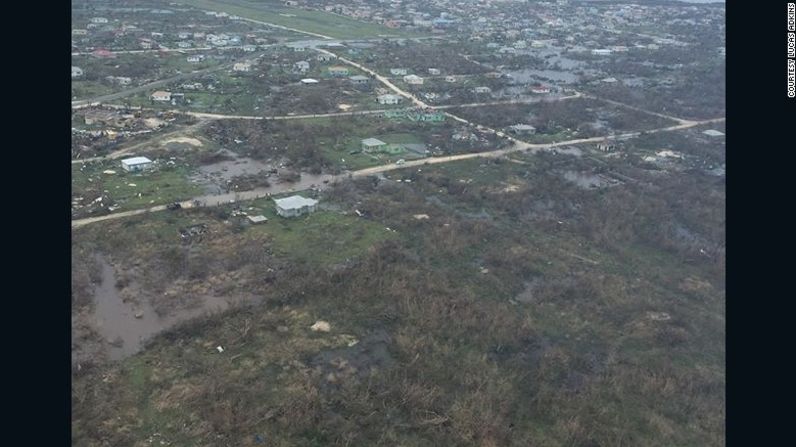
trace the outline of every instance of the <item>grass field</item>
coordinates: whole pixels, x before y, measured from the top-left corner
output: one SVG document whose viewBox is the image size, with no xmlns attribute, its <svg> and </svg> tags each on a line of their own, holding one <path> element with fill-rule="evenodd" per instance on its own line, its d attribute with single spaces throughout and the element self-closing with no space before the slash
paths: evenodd
<svg viewBox="0 0 796 447">
<path fill-rule="evenodd" d="M 416 37 L 404 31 L 387 28 L 380 25 L 359 21 L 338 15 L 319 11 L 309 11 L 296 8 L 288 8 L 283 6 L 282 2 L 277 3 L 265 2 L 246 2 L 235 0 L 221 0 L 217 1 L 201 0 L 180 0 L 182 3 L 199 8 L 216 11 L 221 11 L 249 19 L 261 21 L 327 36 L 338 39 L 354 39 L 385 36 L 406 37 Z"/>
<path fill-rule="evenodd" d="M 119 160 L 72 165 L 72 198 L 83 197 L 82 203 L 86 204 L 98 197 L 103 197 L 103 205 L 117 204 L 119 211 L 135 209 L 189 199 L 201 193 L 201 188 L 188 180 L 189 169 L 184 166 L 161 166 L 152 171 L 143 173 L 128 173 L 121 168 Z M 89 211 L 91 205 L 76 212 L 81 215 Z M 116 174 L 103 174 L 104 170 L 113 170 Z"/>
<path fill-rule="evenodd" d="M 248 212 L 266 214 L 267 224 L 235 226 L 233 218 L 208 210 L 186 211 L 99 225 L 78 236 L 78 242 L 110 236 L 125 228 L 123 239 L 114 241 L 118 250 L 141 250 L 144 244 L 176 244 L 155 238 L 159 227 L 175 242 L 177 227 L 188 219 L 210 223 L 214 237 L 190 250 L 219 261 L 221 250 L 248 253 L 259 261 L 246 264 L 235 283 L 259 290 L 271 305 L 229 312 L 220 318 L 198 320 L 156 339 L 147 350 L 118 364 L 75 379 L 74 445 L 91 445 L 90 439 L 109 439 L 120 445 L 132 439 L 160 439 L 175 444 L 199 444 L 221 434 L 236 445 L 255 445 L 263 438 L 272 445 L 402 445 L 582 445 L 717 446 L 723 444 L 724 332 L 723 276 L 713 261 L 696 259 L 655 242 L 656 206 L 675 207 L 681 193 L 671 190 L 686 178 L 655 178 L 664 192 L 628 200 L 622 188 L 584 192 L 556 177 L 558 169 L 587 169 L 589 161 L 535 157 L 522 164 L 474 160 L 424 168 L 411 185 L 389 184 L 375 189 L 366 181 L 329 192 L 322 202 L 348 212 L 322 211 L 295 220 L 275 217 L 270 199 L 239 204 Z M 275 264 L 265 253 L 288 262 L 280 278 L 261 286 L 265 268 Z M 331 333 L 315 333 L 308 328 L 319 318 L 331 323 Z M 720 197 L 702 194 L 716 185 L 702 182 L 695 200 L 720 201 Z M 383 345 L 371 340 L 382 331 L 391 334 Z M 593 226 L 610 228 L 606 242 Z M 554 216 L 528 214 L 535 209 L 548 209 Z M 355 217 L 353 208 L 368 213 L 368 217 Z M 420 220 L 412 216 L 420 212 L 431 217 Z"/>
<path fill-rule="evenodd" d="M 273 201 L 269 199 L 263 199 L 247 204 L 247 213 L 251 215 L 262 214 L 270 220 L 266 223 L 249 227 L 246 231 L 252 236 L 265 235 L 272 238 L 273 245 L 277 255 L 283 256 L 296 262 L 308 263 L 312 265 L 329 265 L 350 260 L 365 253 L 368 248 L 383 240 L 393 238 L 394 234 L 377 223 L 359 218 L 355 215 L 343 215 L 337 212 L 320 211 L 298 218 L 282 218 L 276 214 Z M 249 211 L 249 206 L 255 209 Z"/>
</svg>

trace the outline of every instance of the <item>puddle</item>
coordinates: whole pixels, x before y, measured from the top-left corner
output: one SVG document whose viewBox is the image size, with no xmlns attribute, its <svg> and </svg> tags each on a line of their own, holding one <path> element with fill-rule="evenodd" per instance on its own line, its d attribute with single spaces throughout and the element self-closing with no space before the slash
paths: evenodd
<svg viewBox="0 0 796 447">
<path fill-rule="evenodd" d="M 156 334 L 177 324 L 205 314 L 224 311 L 232 305 L 242 303 L 244 299 L 230 299 L 222 297 L 199 297 L 199 305 L 192 309 L 180 310 L 177 314 L 159 317 L 147 299 L 140 299 L 141 303 L 125 302 L 117 289 L 114 268 L 103 256 L 97 254 L 96 258 L 101 267 L 101 282 L 94 288 L 94 321 L 98 331 L 107 344 L 110 359 L 116 361 L 134 354 L 142 349 L 144 342 Z M 132 283 L 126 287 L 136 287 Z"/>
<path fill-rule="evenodd" d="M 312 188 L 316 188 L 320 190 L 324 189 L 330 184 L 340 177 L 326 174 L 316 175 L 301 173 L 301 179 L 295 182 L 279 182 L 275 175 L 271 180 L 273 180 L 270 186 L 257 188 L 249 190 L 237 192 L 225 192 L 226 188 L 220 189 L 203 196 L 193 198 L 204 206 L 211 206 L 258 198 L 269 195 L 275 195 L 293 192 L 305 191 Z"/>
<path fill-rule="evenodd" d="M 247 175 L 264 174 L 275 167 L 274 166 L 246 157 L 240 157 L 232 151 L 224 150 L 220 152 L 226 159 L 201 166 L 197 170 L 196 174 L 192 175 L 191 179 L 196 182 L 204 184 L 205 192 L 209 194 L 218 194 L 226 191 L 227 182 L 235 177 Z"/>
<path fill-rule="evenodd" d="M 191 180 L 204 186 L 206 196 L 197 198 L 197 200 L 204 201 L 208 204 L 227 202 L 235 198 L 236 193 L 228 190 L 228 182 L 236 177 L 246 176 L 261 175 L 269 180 L 271 186 L 258 188 L 251 191 L 257 194 L 279 194 L 287 192 L 304 190 L 308 189 L 314 185 L 319 188 L 324 188 L 324 181 L 330 182 L 336 178 L 332 175 L 314 175 L 306 173 L 301 173 L 301 178 L 295 182 L 280 182 L 278 176 L 267 174 L 277 166 L 246 157 L 240 157 L 232 151 L 224 150 L 222 154 L 231 158 L 198 167 L 196 174 L 191 175 Z M 239 193 L 242 200 L 245 196 L 245 191 Z"/>
<path fill-rule="evenodd" d="M 356 343 L 344 348 L 322 351 L 311 359 L 310 365 L 320 369 L 324 377 L 323 387 L 333 386 L 349 379 L 365 379 L 374 371 L 388 367 L 395 361 L 388 350 L 392 339 L 386 331 L 380 329 L 368 334 Z"/>
</svg>

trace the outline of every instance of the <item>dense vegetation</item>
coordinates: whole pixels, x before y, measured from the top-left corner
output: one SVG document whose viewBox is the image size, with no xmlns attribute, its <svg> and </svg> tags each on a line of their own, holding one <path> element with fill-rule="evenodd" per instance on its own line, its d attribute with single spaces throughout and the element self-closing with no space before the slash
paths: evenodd
<svg viewBox="0 0 796 447">
<path fill-rule="evenodd" d="M 209 211 L 183 212 L 164 218 L 103 224 L 76 234 L 78 246 L 116 234 L 127 235 L 114 241 L 117 263 L 131 263 L 149 250 L 174 251 L 176 227 L 189 221 L 211 222 L 213 238 L 175 257 L 149 254 L 159 263 L 142 270 L 142 279 L 157 274 L 154 284 L 218 283 L 210 277 L 235 277 L 234 288 L 263 296 L 263 303 L 179 327 L 154 340 L 147 350 L 115 366 L 84 367 L 74 381 L 74 445 L 130 445 L 157 438 L 179 445 L 378 445 L 723 445 L 724 285 L 723 180 L 691 171 L 660 176 L 625 164 L 616 168 L 633 182 L 587 192 L 561 178 L 562 170 L 611 173 L 587 158 L 540 156 L 518 159 L 523 163 L 467 161 L 398 175 L 413 184 L 367 178 L 337 185 L 322 198 L 342 211 L 356 209 L 363 214 L 341 226 L 333 221 L 319 222 L 322 238 L 286 238 L 279 235 L 301 223 L 231 228 Z M 317 319 L 331 322 L 331 333 L 316 333 L 308 329 Z M 397 232 L 389 238 L 367 236 L 385 226 Z M 342 247 L 358 247 L 343 258 L 326 256 Z M 289 255 L 315 249 L 310 259 Z"/>
</svg>

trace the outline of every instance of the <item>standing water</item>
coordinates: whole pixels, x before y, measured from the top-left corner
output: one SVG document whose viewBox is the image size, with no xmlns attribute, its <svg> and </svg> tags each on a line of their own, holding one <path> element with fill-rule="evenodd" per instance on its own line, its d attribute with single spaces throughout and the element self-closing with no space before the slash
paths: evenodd
<svg viewBox="0 0 796 447">
<path fill-rule="evenodd" d="M 137 303 L 125 302 L 122 298 L 116 285 L 114 267 L 103 257 L 97 254 L 97 260 L 101 267 L 101 281 L 96 287 L 94 293 L 95 302 L 94 317 L 98 331 L 108 344 L 108 352 L 111 360 L 119 360 L 134 354 L 142 349 L 145 342 L 158 333 L 180 322 L 195 318 L 207 313 L 223 311 L 241 300 L 230 300 L 218 297 L 197 297 L 199 306 L 191 309 L 177 311 L 175 314 L 159 317 L 150 303 L 144 298 Z M 136 287 L 133 283 L 126 287 Z"/>
</svg>

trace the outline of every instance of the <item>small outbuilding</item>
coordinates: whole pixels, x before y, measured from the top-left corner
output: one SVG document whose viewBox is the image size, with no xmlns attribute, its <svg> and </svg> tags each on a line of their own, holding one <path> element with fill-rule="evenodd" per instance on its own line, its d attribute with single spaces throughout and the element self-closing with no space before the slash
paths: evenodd
<svg viewBox="0 0 796 447">
<path fill-rule="evenodd" d="M 367 84 L 370 80 L 371 79 L 366 76 L 360 75 L 353 75 L 355 76 L 350 76 L 349 79 L 352 83 L 358 85 Z"/>
<path fill-rule="evenodd" d="M 424 83 L 424 79 L 422 77 L 412 74 L 411 75 L 407 75 L 403 77 L 404 82 L 408 84 L 417 85 L 421 85 Z"/>
<path fill-rule="evenodd" d="M 268 221 L 267 217 L 266 217 L 262 215 L 258 215 L 254 216 L 251 215 L 247 216 L 248 220 L 253 224 L 256 224 L 263 223 Z"/>
<path fill-rule="evenodd" d="M 509 131 L 515 134 L 533 134 L 536 132 L 536 128 L 533 126 L 525 124 L 516 124 L 508 127 Z"/>
</svg>

